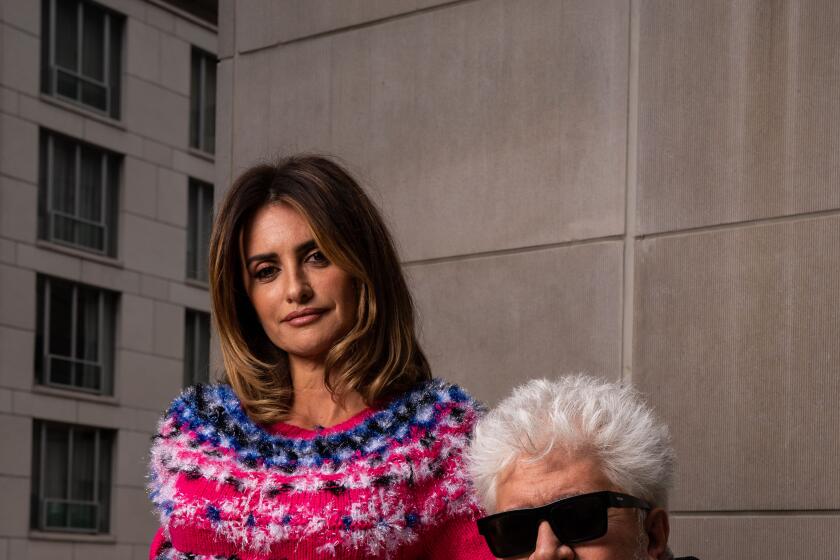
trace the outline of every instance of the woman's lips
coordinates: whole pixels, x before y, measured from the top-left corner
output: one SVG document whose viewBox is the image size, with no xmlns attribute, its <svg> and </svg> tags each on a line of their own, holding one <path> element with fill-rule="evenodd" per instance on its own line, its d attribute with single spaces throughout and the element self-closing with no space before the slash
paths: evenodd
<svg viewBox="0 0 840 560">
<path fill-rule="evenodd" d="M 296 311 L 289 314 L 282 321 L 288 323 L 291 325 L 297 327 L 308 325 L 318 320 L 326 310 L 322 309 L 307 308 L 302 310 Z"/>
</svg>

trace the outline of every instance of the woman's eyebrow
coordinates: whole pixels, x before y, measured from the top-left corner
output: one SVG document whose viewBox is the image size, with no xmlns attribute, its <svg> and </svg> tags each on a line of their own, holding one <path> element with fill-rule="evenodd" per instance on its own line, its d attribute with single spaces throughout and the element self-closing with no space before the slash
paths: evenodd
<svg viewBox="0 0 840 560">
<path fill-rule="evenodd" d="M 309 240 L 304 242 L 298 245 L 295 249 L 296 254 L 299 256 L 312 250 L 318 248 L 318 246 L 314 239 Z"/>
<path fill-rule="evenodd" d="M 246 259 L 246 265 L 250 265 L 254 262 L 266 260 L 273 260 L 277 258 L 277 254 L 273 252 L 269 253 L 263 253 L 251 256 Z"/>
</svg>

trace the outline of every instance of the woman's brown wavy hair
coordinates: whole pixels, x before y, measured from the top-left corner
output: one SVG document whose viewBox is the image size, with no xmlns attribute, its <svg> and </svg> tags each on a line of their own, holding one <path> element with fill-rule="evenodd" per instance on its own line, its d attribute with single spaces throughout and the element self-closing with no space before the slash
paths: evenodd
<svg viewBox="0 0 840 560">
<path fill-rule="evenodd" d="M 281 421 L 287 415 L 294 397 L 286 353 L 274 345 L 265 334 L 247 294 L 243 281 L 242 235 L 257 210 L 269 204 L 285 203 L 296 209 L 307 219 L 319 248 L 331 262 L 343 269 L 356 281 L 358 301 L 355 324 L 328 352 L 326 360 L 326 384 L 336 398 L 356 390 L 369 405 L 386 400 L 431 377 L 429 365 L 416 338 L 413 304 L 392 239 L 379 212 L 347 170 L 332 160 L 319 155 L 296 155 L 272 164 L 258 164 L 240 175 L 227 193 L 215 220 L 210 246 L 210 288 L 215 325 L 219 336 L 227 381 L 231 385 L 249 416 L 260 424 Z"/>
</svg>

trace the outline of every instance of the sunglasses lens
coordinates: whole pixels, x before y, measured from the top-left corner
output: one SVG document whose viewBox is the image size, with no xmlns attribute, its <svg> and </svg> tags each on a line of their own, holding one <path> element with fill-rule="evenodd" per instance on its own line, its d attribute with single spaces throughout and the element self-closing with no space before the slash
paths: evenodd
<svg viewBox="0 0 840 560">
<path fill-rule="evenodd" d="M 491 551 L 496 557 L 503 558 L 524 554 L 533 550 L 536 542 L 539 523 L 532 514 L 524 512 L 520 514 L 515 511 L 510 513 L 487 521 L 481 528 L 481 532 L 484 536 Z"/>
<path fill-rule="evenodd" d="M 607 503 L 599 496 L 580 496 L 569 503 L 559 505 L 550 511 L 550 523 L 557 537 L 564 543 L 576 543 L 595 539 L 604 535 L 607 530 Z"/>
</svg>

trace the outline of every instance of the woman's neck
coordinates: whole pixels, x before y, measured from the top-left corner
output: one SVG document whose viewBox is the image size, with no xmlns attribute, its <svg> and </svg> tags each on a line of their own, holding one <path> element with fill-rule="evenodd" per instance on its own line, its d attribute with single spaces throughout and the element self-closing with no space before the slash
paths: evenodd
<svg viewBox="0 0 840 560">
<path fill-rule="evenodd" d="M 291 408 L 285 422 L 295 426 L 307 429 L 313 429 L 317 427 L 330 427 L 348 420 L 366 408 L 366 404 L 360 394 L 354 391 L 335 400 L 325 384 L 325 367 L 322 361 L 290 359 L 290 367 L 294 396 Z"/>
</svg>

